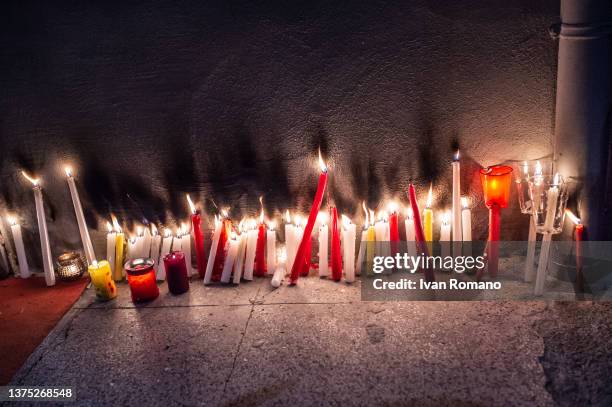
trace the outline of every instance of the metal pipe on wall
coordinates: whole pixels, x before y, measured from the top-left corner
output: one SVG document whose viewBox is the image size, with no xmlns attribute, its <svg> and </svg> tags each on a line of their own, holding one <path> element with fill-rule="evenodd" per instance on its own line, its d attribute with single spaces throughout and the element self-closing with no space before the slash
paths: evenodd
<svg viewBox="0 0 612 407">
<path fill-rule="evenodd" d="M 612 2 L 608 0 L 561 0 L 561 23 L 559 43 L 554 148 L 558 171 L 567 177 L 573 177 L 577 182 L 577 200 L 579 213 L 590 235 L 590 240 L 603 240 L 610 237 L 606 219 L 612 215 L 607 212 L 605 191 L 607 180 L 608 154 L 610 138 L 612 89 L 612 48 L 611 44 L 612 24 Z"/>
</svg>

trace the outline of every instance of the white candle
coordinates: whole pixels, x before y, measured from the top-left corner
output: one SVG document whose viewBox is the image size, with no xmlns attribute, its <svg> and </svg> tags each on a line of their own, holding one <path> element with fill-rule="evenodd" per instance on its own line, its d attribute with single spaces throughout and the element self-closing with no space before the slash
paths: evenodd
<svg viewBox="0 0 612 407">
<path fill-rule="evenodd" d="M 408 209 L 407 214 L 405 221 L 406 240 L 407 246 L 407 254 L 412 257 L 416 257 L 417 253 L 415 239 L 415 234 L 413 214 L 411 209 Z"/>
<path fill-rule="evenodd" d="M 165 265 L 163 259 L 164 256 L 170 253 L 173 239 L 172 233 L 167 227 L 164 231 L 164 235 L 161 246 L 161 251 L 158 259 L 158 263 L 157 274 L 156 279 L 161 281 L 165 280 Z"/>
<path fill-rule="evenodd" d="M 472 240 L 471 212 L 471 211 L 468 205 L 468 199 L 465 197 L 461 198 L 462 206 L 461 216 L 462 232 L 462 238 L 464 242 L 471 242 Z"/>
<path fill-rule="evenodd" d="M 554 223 L 557 207 L 557 202 L 559 194 L 559 190 L 558 186 L 559 182 L 559 174 L 556 174 L 554 178 L 552 186 L 549 189 L 547 193 L 547 211 L 543 229 L 545 232 L 549 233 L 553 231 Z"/>
<path fill-rule="evenodd" d="M 106 258 L 109 264 L 113 269 L 115 265 L 116 252 L 115 250 L 116 248 L 116 234 L 111 223 L 107 221 L 107 230 L 108 230 L 106 238 Z"/>
<path fill-rule="evenodd" d="M 51 286 L 55 285 L 55 279 L 54 266 L 49 241 L 46 219 L 44 209 L 42 191 L 38 179 L 34 179 L 30 177 L 24 172 L 22 172 L 23 176 L 31 182 L 33 186 L 38 225 L 41 247 L 44 273 L 47 286 Z"/>
<path fill-rule="evenodd" d="M 135 241 L 136 239 L 135 248 L 135 255 L 131 258 L 139 258 L 146 257 L 144 254 L 144 236 L 143 227 L 141 226 L 137 226 L 136 230 L 136 234 Z"/>
<path fill-rule="evenodd" d="M 147 226 L 144 229 L 143 235 L 142 248 L 142 252 L 141 256 L 146 258 L 150 258 L 151 256 L 150 254 L 151 250 L 152 238 L 150 230 Z"/>
<path fill-rule="evenodd" d="M 285 277 L 286 273 L 286 263 L 287 257 L 286 252 L 286 248 L 281 248 L 277 264 L 271 282 L 272 287 L 277 288 L 280 286 Z"/>
<path fill-rule="evenodd" d="M 273 274 L 276 266 L 276 233 L 275 229 L 276 225 L 272 220 L 268 225 L 268 228 L 266 236 L 266 261 L 267 271 L 269 275 Z"/>
<path fill-rule="evenodd" d="M 161 238 L 155 225 L 151 223 L 151 243 L 150 256 L 153 260 L 155 264 L 156 271 L 159 267 L 159 259 L 161 242 Z"/>
<path fill-rule="evenodd" d="M 12 217 L 8 217 L 8 221 L 10 225 L 18 261 L 18 264 L 21 278 L 26 278 L 30 277 L 31 273 L 29 269 L 24 247 L 21 228 L 16 219 Z"/>
<path fill-rule="evenodd" d="M 249 229 L 247 233 L 246 251 L 243 278 L 249 281 L 253 280 L 253 274 L 254 262 L 256 253 L 256 249 L 257 239 L 258 232 L 256 228 L 256 223 L 253 219 L 249 225 Z"/>
<path fill-rule="evenodd" d="M 127 262 L 129 260 L 135 259 L 139 257 L 137 239 L 137 237 L 133 236 L 132 236 L 128 238 L 127 253 L 125 261 Z"/>
<path fill-rule="evenodd" d="M 366 243 L 367 237 L 367 228 L 366 226 L 362 232 L 359 249 L 356 265 L 356 274 L 357 276 L 361 275 L 365 254 L 365 253 L 367 249 Z"/>
<path fill-rule="evenodd" d="M 92 244 L 83 212 L 75 181 L 72 175 L 72 171 L 70 167 L 66 167 L 65 170 L 68 184 L 74 208 L 81 239 L 88 264 L 91 264 L 96 259 Z"/>
<path fill-rule="evenodd" d="M 236 258 L 239 245 L 234 232 L 231 237 L 231 238 L 227 240 L 225 252 L 226 252 L 226 255 L 222 272 L 221 279 L 221 283 L 229 283 L 230 281 L 232 271 Z"/>
<path fill-rule="evenodd" d="M 386 231 L 385 224 L 382 213 L 378 215 L 379 217 L 374 226 L 375 228 L 376 247 L 375 252 L 377 256 L 384 256 L 383 243 L 386 239 Z"/>
<path fill-rule="evenodd" d="M 172 251 L 182 251 L 182 233 L 181 229 L 179 229 L 176 231 L 176 235 L 174 239 L 173 238 Z"/>
<path fill-rule="evenodd" d="M 246 231 L 243 225 L 245 220 L 241 220 L 239 227 L 240 234 L 239 239 L 239 245 L 237 253 L 237 257 L 234 264 L 233 275 L 233 284 L 239 284 L 242 276 L 244 265 L 246 249 L 247 237 Z"/>
<path fill-rule="evenodd" d="M 293 264 L 294 240 L 295 235 L 294 230 L 294 226 L 291 222 L 290 212 L 287 209 L 285 216 L 285 244 L 287 260 L 287 264 L 291 265 Z"/>
<path fill-rule="evenodd" d="M 221 232 L 222 231 L 223 221 L 219 216 L 215 216 L 215 226 L 211 248 L 208 259 L 204 278 L 203 280 L 204 284 L 209 284 L 211 283 L 213 268 L 219 241 Z"/>
<path fill-rule="evenodd" d="M 537 270 L 534 294 L 540 296 L 544 294 L 544 289 L 550 249 L 552 233 L 544 233 L 542 238 L 542 242 L 540 252 L 540 256 Z"/>
<path fill-rule="evenodd" d="M 531 214 L 529 222 L 530 224 L 528 238 L 528 243 L 526 260 L 524 274 L 524 281 L 529 282 L 533 281 L 534 275 L 534 262 L 536 245 L 537 237 L 534 219 Z"/>
<path fill-rule="evenodd" d="M 319 277 L 329 277 L 328 251 L 329 229 L 327 224 L 323 223 L 319 229 L 318 241 L 319 245 Z"/>
<path fill-rule="evenodd" d="M 344 231 L 343 236 L 343 255 L 345 278 L 346 283 L 353 283 L 355 279 L 355 249 L 356 229 L 356 225 L 352 223 L 350 219 L 344 215 L 342 215 L 342 222 Z"/>
<path fill-rule="evenodd" d="M 182 240 L 181 246 L 183 251 L 187 269 L 188 277 L 197 273 L 197 271 L 193 267 L 192 261 L 191 242 L 192 233 L 189 230 L 188 226 L 185 223 L 181 224 Z"/>
<path fill-rule="evenodd" d="M 460 170 L 459 151 L 457 151 L 452 162 L 452 240 L 456 242 L 460 242 L 464 240 L 462 236 L 462 218 L 461 199 L 460 192 L 461 194 L 460 181 Z"/>
<path fill-rule="evenodd" d="M 450 256 L 450 246 L 449 242 L 451 241 L 451 226 L 450 221 L 451 215 L 449 212 L 445 212 L 442 216 L 442 220 L 441 224 L 440 235 L 441 257 Z"/>
</svg>

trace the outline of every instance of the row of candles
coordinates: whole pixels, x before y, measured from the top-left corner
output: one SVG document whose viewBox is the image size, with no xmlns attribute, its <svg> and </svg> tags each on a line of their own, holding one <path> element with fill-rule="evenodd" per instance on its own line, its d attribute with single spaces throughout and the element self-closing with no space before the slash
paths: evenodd
<svg viewBox="0 0 612 407">
<path fill-rule="evenodd" d="M 279 255 L 276 249 L 276 234 L 274 221 L 265 222 L 263 202 L 259 220 L 243 220 L 236 228 L 224 210 L 216 217 L 209 256 L 205 258 L 201 215 L 188 195 L 187 199 L 191 212 L 191 229 L 183 224 L 175 236 L 167 228 L 162 238 L 155 226 L 138 228 L 136 235 L 127 240 L 115 216 L 108 224 L 107 247 L 107 261 L 115 281 L 124 278 L 126 261 L 150 257 L 157 271 L 156 278 L 163 281 L 166 273 L 164 259 L 168 254 L 181 252 L 186 260 L 187 275 L 199 274 L 206 285 L 214 281 L 239 283 L 241 279 L 250 280 L 255 276 L 273 275 L 272 284 L 278 286 L 288 270 L 291 284 L 295 284 L 300 276 L 307 275 L 311 266 L 313 228 L 318 224 L 319 262 L 319 274 L 340 281 L 344 272 L 346 282 L 352 282 L 361 271 L 363 264 L 370 265 L 375 254 L 387 255 L 397 247 L 399 214 L 398 205 L 391 202 L 388 212 L 380 212 L 377 217 L 363 204 L 365 222 L 361 237 L 362 244 L 355 263 L 356 227 L 347 216 L 342 215 L 340 224 L 336 207 L 331 206 L 329 217 L 320 210 L 327 182 L 328 170 L 319 153 L 320 176 L 317 190 L 309 216 L 305 223 L 297 216 L 293 224 L 288 210 L 285 217 L 285 246 Z M 488 270 L 494 277 L 497 271 L 497 254 L 496 243 L 499 239 L 500 209 L 508 205 L 511 168 L 506 166 L 496 166 L 481 170 L 485 202 L 490 211 L 488 257 Z M 452 209 L 443 214 L 440 229 L 440 241 L 471 241 L 471 212 L 466 198 L 460 195 L 460 159 L 457 151 L 452 162 Z M 411 183 L 408 194 L 411 204 L 405 220 L 406 237 L 409 253 L 427 255 L 431 250 L 433 231 L 432 189 L 431 185 L 423 213 L 419 211 L 415 188 Z M 33 184 L 45 276 L 48 285 L 53 285 L 55 280 L 41 193 L 40 180 L 22 173 Z M 67 180 L 87 261 L 91 266 L 95 261 L 95 256 L 85 221 L 76 185 L 70 168 L 66 168 Z M 29 274 L 20 227 L 12 217 L 11 224 L 21 275 L 26 278 Z M 534 180 L 530 180 L 528 168 L 523 166 L 523 176 L 516 179 L 520 189 L 527 178 L 530 194 L 539 197 L 538 192 L 545 184 L 541 169 L 536 168 Z M 548 212 L 557 208 L 559 175 L 546 190 Z M 545 213 L 542 229 L 550 230 L 557 212 L 550 215 Z M 530 199 L 530 208 L 536 216 L 542 204 L 541 198 Z M 193 269 L 191 261 L 192 236 L 196 253 L 197 269 Z M 519 200 L 523 210 L 524 192 L 519 189 Z M 433 272 L 425 269 L 425 278 L 433 280 Z M 391 242 L 389 248 L 380 242 Z M 331 227 L 331 243 L 328 237 Z"/>
</svg>

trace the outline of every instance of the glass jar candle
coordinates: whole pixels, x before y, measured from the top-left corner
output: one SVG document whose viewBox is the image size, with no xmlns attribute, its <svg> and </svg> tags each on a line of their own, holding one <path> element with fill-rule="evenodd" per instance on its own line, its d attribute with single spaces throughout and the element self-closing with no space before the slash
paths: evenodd
<svg viewBox="0 0 612 407">
<path fill-rule="evenodd" d="M 136 258 L 127 262 L 124 267 L 131 293 L 132 301 L 135 302 L 139 302 L 150 301 L 158 297 L 159 291 L 155 277 L 154 263 L 153 259 L 147 258 Z"/>
<path fill-rule="evenodd" d="M 564 220 L 566 203 L 568 198 L 567 185 L 559 174 L 553 176 L 549 175 L 542 175 L 530 177 L 529 188 L 532 205 L 532 214 L 537 232 L 541 234 L 547 233 L 554 234 L 560 233 L 562 229 Z"/>
<path fill-rule="evenodd" d="M 111 268 L 109 262 L 105 260 L 98 262 L 94 260 L 90 266 L 89 264 L 88 270 L 92 283 L 94 286 L 96 291 L 96 295 L 98 299 L 105 301 L 115 298 L 117 294 L 117 290 L 114 282 L 112 276 Z"/>
<path fill-rule="evenodd" d="M 168 288 L 171 293 L 176 295 L 184 293 L 189 290 L 189 281 L 184 252 L 180 251 L 174 251 L 166 255 L 165 255 L 163 259 L 166 273 L 166 277 Z"/>
<path fill-rule="evenodd" d="M 76 252 L 68 252 L 59 256 L 57 260 L 58 265 L 57 266 L 56 273 L 61 280 L 69 281 L 78 279 L 84 274 L 86 267 L 85 262 L 80 254 Z"/>
</svg>

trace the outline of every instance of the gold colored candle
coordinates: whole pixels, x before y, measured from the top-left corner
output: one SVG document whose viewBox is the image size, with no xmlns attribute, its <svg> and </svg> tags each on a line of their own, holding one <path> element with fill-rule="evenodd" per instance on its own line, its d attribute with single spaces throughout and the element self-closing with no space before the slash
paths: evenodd
<svg viewBox="0 0 612 407">
<path fill-rule="evenodd" d="M 426 206 L 423 212 L 423 222 L 424 234 L 428 247 L 429 253 L 433 253 L 432 249 L 433 249 L 432 245 L 433 237 L 433 212 L 431 208 L 432 204 L 432 184 L 430 187 L 426 203 Z"/>
<path fill-rule="evenodd" d="M 120 226 L 116 218 L 111 214 L 112 218 L 113 224 L 116 234 L 115 239 L 115 262 L 114 266 L 113 279 L 116 281 L 122 281 L 124 273 L 123 269 L 124 251 L 124 235 Z"/>
<path fill-rule="evenodd" d="M 376 248 L 376 233 L 374 223 L 374 213 L 370 209 L 368 218 L 366 220 L 367 224 L 369 224 L 367 228 L 366 238 L 367 242 L 366 251 L 366 274 L 369 275 L 373 274 L 373 264 Z"/>
<path fill-rule="evenodd" d="M 115 298 L 117 294 L 117 289 L 112 277 L 110 264 L 105 260 L 98 262 L 93 260 L 91 265 L 89 265 L 88 270 L 92 283 L 95 288 L 97 297 L 102 300 L 109 300 Z"/>
</svg>

